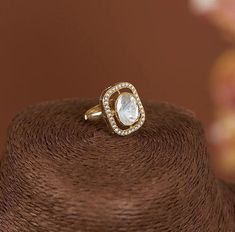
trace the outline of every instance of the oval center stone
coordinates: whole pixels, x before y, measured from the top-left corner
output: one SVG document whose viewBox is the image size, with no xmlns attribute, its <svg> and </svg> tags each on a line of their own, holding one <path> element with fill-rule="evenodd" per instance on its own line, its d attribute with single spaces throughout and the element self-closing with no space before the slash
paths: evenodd
<svg viewBox="0 0 235 232">
<path fill-rule="evenodd" d="M 135 98 L 133 94 L 126 92 L 124 92 L 119 95 L 116 101 L 116 109 L 117 115 L 121 123 L 126 126 L 130 126 L 134 124 L 138 119 L 140 117 L 140 113 L 136 98 Z"/>
</svg>

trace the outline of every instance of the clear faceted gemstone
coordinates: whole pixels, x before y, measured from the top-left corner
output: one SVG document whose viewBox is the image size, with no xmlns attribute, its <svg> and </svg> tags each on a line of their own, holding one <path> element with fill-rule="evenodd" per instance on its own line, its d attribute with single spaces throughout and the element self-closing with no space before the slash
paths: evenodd
<svg viewBox="0 0 235 232">
<path fill-rule="evenodd" d="M 134 124 L 138 119 L 140 117 L 140 113 L 136 98 L 135 98 L 133 94 L 127 92 L 123 92 L 125 93 L 120 94 L 116 101 L 116 109 L 117 115 L 121 123 L 126 126 L 130 126 Z"/>
</svg>

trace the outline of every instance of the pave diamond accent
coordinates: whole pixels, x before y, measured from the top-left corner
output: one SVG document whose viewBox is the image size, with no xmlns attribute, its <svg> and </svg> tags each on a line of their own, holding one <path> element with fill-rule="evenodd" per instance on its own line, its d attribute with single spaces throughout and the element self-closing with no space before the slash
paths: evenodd
<svg viewBox="0 0 235 232">
<path fill-rule="evenodd" d="M 137 130 L 144 124 L 145 120 L 145 113 L 144 109 L 137 92 L 134 86 L 131 84 L 127 82 L 123 82 L 116 85 L 108 89 L 103 95 L 101 101 L 107 121 L 108 123 L 116 134 L 123 136 L 129 135 Z M 127 94 L 129 94 L 133 96 L 135 100 L 134 106 L 135 105 L 139 106 L 132 111 L 134 112 L 132 116 L 137 117 L 135 122 L 132 122 L 131 126 L 124 123 L 120 120 L 121 118 L 119 113 L 118 117 L 120 121 L 121 121 L 124 126 L 129 126 L 127 127 L 129 128 L 125 129 L 120 128 L 116 122 L 115 117 L 116 116 L 112 114 L 112 110 L 110 104 L 110 99 L 115 93 L 119 93 L 121 89 L 128 89 L 132 92 Z M 120 94 L 118 98 L 123 95 L 128 92 L 125 92 Z M 134 114 L 138 111 L 138 117 Z M 135 110 L 138 109 L 137 111 Z"/>
</svg>

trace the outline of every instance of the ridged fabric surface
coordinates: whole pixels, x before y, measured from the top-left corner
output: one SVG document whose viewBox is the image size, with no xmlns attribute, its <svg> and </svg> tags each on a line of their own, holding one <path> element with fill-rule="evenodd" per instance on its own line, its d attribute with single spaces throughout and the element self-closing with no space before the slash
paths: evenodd
<svg viewBox="0 0 235 232">
<path fill-rule="evenodd" d="M 29 108 L 17 115 L 10 126 L 8 133 L 8 142 L 0 165 L 0 232 L 59 232 L 126 232 L 176 232 L 180 231 L 193 232 L 225 232 L 234 231 L 234 203 L 235 195 L 232 186 L 228 186 L 218 181 L 210 171 L 204 133 L 201 125 L 192 113 L 170 105 L 150 103 L 145 104 L 146 116 L 146 122 L 140 130 L 130 136 L 122 137 L 110 134 L 104 122 L 100 121 L 95 123 L 85 122 L 83 118 L 84 112 L 96 103 L 92 101 L 67 100 L 40 104 Z"/>
</svg>

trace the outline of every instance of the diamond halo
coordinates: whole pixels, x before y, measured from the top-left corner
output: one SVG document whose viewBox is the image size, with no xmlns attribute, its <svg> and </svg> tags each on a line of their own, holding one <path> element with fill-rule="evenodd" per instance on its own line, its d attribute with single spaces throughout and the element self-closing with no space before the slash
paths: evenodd
<svg viewBox="0 0 235 232">
<path fill-rule="evenodd" d="M 101 101 L 101 105 L 103 109 L 103 113 L 107 123 L 114 133 L 115 133 L 121 136 L 125 136 L 130 134 L 136 131 L 144 124 L 145 120 L 145 113 L 144 108 L 137 92 L 134 86 L 131 84 L 127 82 L 123 82 L 115 85 L 107 89 L 102 95 L 100 101 Z M 131 93 L 135 99 L 138 107 L 139 112 L 139 116 L 136 122 L 129 126 L 125 126 L 125 129 L 123 126 L 120 122 L 119 118 L 118 118 L 116 113 L 113 113 L 113 109 L 111 105 L 110 105 L 112 98 L 117 93 L 120 97 L 121 91 L 125 91 L 123 90 L 129 90 L 129 93 Z M 124 93 L 126 92 L 121 92 Z"/>
</svg>

